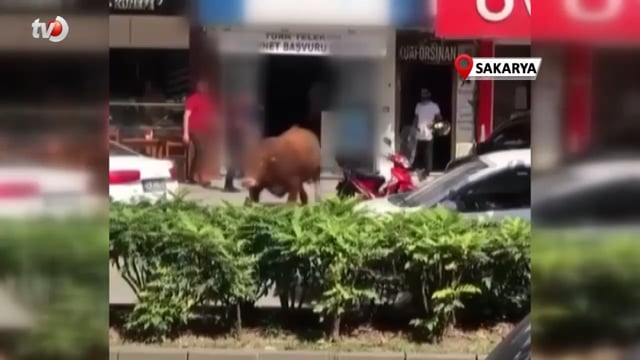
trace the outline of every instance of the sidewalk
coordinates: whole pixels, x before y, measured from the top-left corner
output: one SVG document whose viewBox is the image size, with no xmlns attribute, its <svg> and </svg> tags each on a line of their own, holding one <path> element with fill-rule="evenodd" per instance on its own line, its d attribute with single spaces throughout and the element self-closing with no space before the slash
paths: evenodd
<svg viewBox="0 0 640 360">
<path fill-rule="evenodd" d="M 112 347 L 110 349 L 110 360 L 238 360 L 466 360 L 485 359 L 484 355 L 478 357 L 474 354 L 438 354 L 391 352 L 387 353 L 373 352 L 338 352 L 316 351 L 285 351 L 253 350 L 220 350 L 163 348 L 155 347 Z"/>
<path fill-rule="evenodd" d="M 187 198 L 207 205 L 218 204 L 224 201 L 234 204 L 243 204 L 248 195 L 247 191 L 241 188 L 238 180 L 234 181 L 237 188 L 242 190 L 236 193 L 227 193 L 222 190 L 224 183 L 224 179 L 217 179 L 212 184 L 212 188 L 207 189 L 194 185 L 184 184 L 180 184 L 180 188 L 189 191 Z M 324 174 L 319 184 L 320 199 L 335 194 L 335 188 L 341 178 L 330 174 Z M 261 202 L 271 204 L 277 204 L 286 202 L 286 198 L 278 198 L 272 195 L 268 191 L 264 191 L 261 195 Z M 309 196 L 310 201 L 314 201 L 316 188 L 310 184 L 305 184 L 304 186 Z M 428 181 L 432 181 L 438 178 L 443 173 L 433 173 Z M 413 179 L 415 184 L 419 184 L 420 182 L 414 173 Z"/>
</svg>

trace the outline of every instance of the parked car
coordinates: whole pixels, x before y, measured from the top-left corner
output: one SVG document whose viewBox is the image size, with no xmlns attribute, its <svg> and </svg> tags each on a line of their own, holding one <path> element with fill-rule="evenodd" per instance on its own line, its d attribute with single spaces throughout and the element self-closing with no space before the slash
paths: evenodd
<svg viewBox="0 0 640 360">
<path fill-rule="evenodd" d="M 86 210 L 95 206 L 99 203 L 100 196 L 93 191 L 92 174 L 86 171 L 64 169 L 48 165 L 30 164 L 19 161 L 13 162 L 0 162 L 0 218 L 17 218 L 50 216 L 55 217 L 87 214 Z"/>
<path fill-rule="evenodd" d="M 640 213 L 640 207 L 637 200 L 640 195 L 640 161 L 634 153 L 627 155 L 617 153 L 587 158 L 567 164 L 560 169 L 536 177 L 532 184 L 532 194 L 536 224 L 547 227 L 584 227 L 605 229 L 614 226 L 631 226 L 637 229 L 637 220 Z"/>
<path fill-rule="evenodd" d="M 487 140 L 474 145 L 467 156 L 461 157 L 451 161 L 446 165 L 446 170 L 449 170 L 474 159 L 478 156 L 492 152 L 513 149 L 526 149 L 531 147 L 531 120 L 529 112 L 522 112 L 514 115 L 506 122 L 496 128 Z"/>
<path fill-rule="evenodd" d="M 440 205 L 461 213 L 465 216 L 476 218 L 496 219 L 508 217 L 515 217 L 530 219 L 531 165 L 531 153 L 529 149 L 503 151 L 482 155 L 444 174 L 432 181 L 423 182 L 416 190 L 383 198 L 364 201 L 356 206 L 356 210 L 370 212 L 376 214 L 382 214 L 406 211 L 415 211 Z"/>
<path fill-rule="evenodd" d="M 109 195 L 113 201 L 131 202 L 141 200 L 156 200 L 170 197 L 177 191 L 178 186 L 176 170 L 172 161 L 152 158 L 142 155 L 129 148 L 115 142 L 111 141 L 109 147 Z"/>
</svg>

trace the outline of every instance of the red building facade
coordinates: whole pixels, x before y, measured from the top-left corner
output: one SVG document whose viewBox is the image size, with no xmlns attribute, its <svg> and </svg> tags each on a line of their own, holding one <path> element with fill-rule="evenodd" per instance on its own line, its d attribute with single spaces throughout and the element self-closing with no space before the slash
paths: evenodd
<svg viewBox="0 0 640 360">
<path fill-rule="evenodd" d="M 560 49 L 561 56 L 553 58 L 559 64 L 549 64 L 549 60 L 543 57 L 542 72 L 551 65 L 561 67 L 561 78 L 557 82 L 562 84 L 561 103 L 558 128 L 562 142 L 563 153 L 578 153 L 594 140 L 594 128 L 599 121 L 595 114 L 603 113 L 607 104 L 602 104 L 602 97 L 606 98 L 605 102 L 611 102 L 607 95 L 595 96 L 594 79 L 597 73 L 607 72 L 609 65 L 596 65 L 601 53 L 609 51 L 612 46 L 619 47 L 640 39 L 640 24 L 632 18 L 640 9 L 640 3 L 611 0 L 600 1 L 596 7 L 587 0 L 538 0 L 531 10 L 531 0 L 477 0 L 456 1 L 437 0 L 436 33 L 440 38 L 479 39 L 479 56 L 502 56 L 496 53 L 496 46 L 502 42 L 518 40 L 533 43 L 530 56 L 538 56 L 549 48 Z M 484 81 L 479 84 L 477 127 L 479 134 L 484 130 L 486 136 L 495 127 L 496 113 L 492 110 L 496 105 L 496 82 Z"/>
</svg>

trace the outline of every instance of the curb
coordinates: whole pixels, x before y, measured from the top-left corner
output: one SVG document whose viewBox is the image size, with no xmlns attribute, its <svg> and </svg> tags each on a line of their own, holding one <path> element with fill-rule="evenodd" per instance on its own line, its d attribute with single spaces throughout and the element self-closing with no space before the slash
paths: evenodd
<svg viewBox="0 0 640 360">
<path fill-rule="evenodd" d="M 131 347 L 110 347 L 109 360 L 229 360 L 471 360 L 482 359 L 486 357 L 473 354 L 440 354 L 418 353 L 388 352 L 339 352 L 317 351 L 287 351 L 245 350 L 224 350 L 190 349 Z"/>
</svg>

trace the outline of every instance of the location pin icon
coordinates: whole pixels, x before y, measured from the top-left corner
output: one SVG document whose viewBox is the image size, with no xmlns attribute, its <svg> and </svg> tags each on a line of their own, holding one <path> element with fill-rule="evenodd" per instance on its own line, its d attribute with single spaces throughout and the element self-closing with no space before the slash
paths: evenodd
<svg viewBox="0 0 640 360">
<path fill-rule="evenodd" d="M 466 80 L 470 73 L 473 65 L 473 61 L 472 57 L 467 54 L 460 54 L 456 59 L 454 64 L 457 71 L 464 81 Z"/>
</svg>

